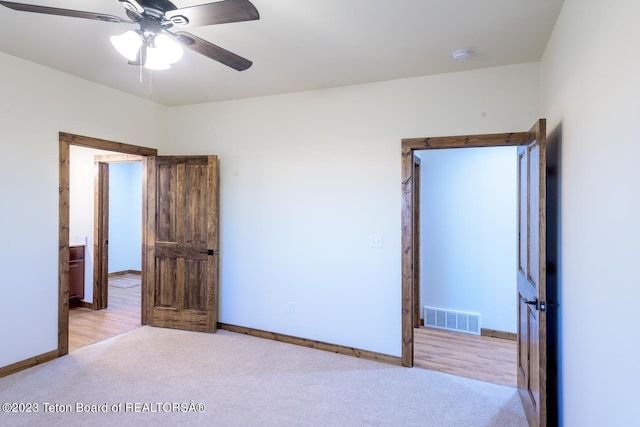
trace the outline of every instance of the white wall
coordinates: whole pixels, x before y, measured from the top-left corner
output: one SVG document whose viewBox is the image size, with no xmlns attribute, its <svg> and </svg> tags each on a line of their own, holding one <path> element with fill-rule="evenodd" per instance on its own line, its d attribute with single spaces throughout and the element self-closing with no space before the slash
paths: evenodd
<svg viewBox="0 0 640 427">
<path fill-rule="evenodd" d="M 0 173 L 0 191 L 6 202 L 0 212 L 0 222 L 3 226 L 0 266 L 3 276 L 0 285 L 0 336 L 3 344 L 0 353 L 0 366 L 6 366 L 57 349 L 58 299 L 58 157 L 58 132 L 62 131 L 152 147 L 162 138 L 166 111 L 164 107 L 4 54 L 0 53 L 0 130 L 0 145 L 4 161 Z"/>
<path fill-rule="evenodd" d="M 82 237 L 86 240 L 85 253 L 85 291 L 83 301 L 93 303 L 93 288 L 92 284 L 94 261 L 94 191 L 95 184 L 94 179 L 95 175 L 94 156 L 108 154 L 104 151 L 71 145 L 69 159 L 70 170 L 69 213 L 69 233 L 72 241 L 75 237 Z"/>
<path fill-rule="evenodd" d="M 517 156 L 515 147 L 426 150 L 417 153 L 421 159 L 420 226 L 420 267 L 421 309 L 424 305 L 439 308 L 481 314 L 481 328 L 515 333 L 517 329 L 517 301 L 516 266 L 517 240 Z"/>
<path fill-rule="evenodd" d="M 640 280 L 637 271 L 640 235 L 640 168 L 637 163 L 640 156 L 640 58 L 638 54 L 640 3 L 636 0 L 565 0 L 563 9 L 541 64 L 542 112 L 548 119 L 549 130 L 561 144 L 560 234 L 561 364 L 562 395 L 564 424 L 568 426 L 635 425 L 637 421 L 638 335 L 637 323 Z"/>
<path fill-rule="evenodd" d="M 170 108 L 169 144 L 176 154 L 216 154 L 220 156 L 221 184 L 221 267 L 220 318 L 222 322 L 314 339 L 399 356 L 401 352 L 400 195 L 400 142 L 401 138 L 528 130 L 538 116 L 538 63 L 253 99 Z M 383 249 L 369 248 L 369 235 L 383 235 Z M 295 314 L 287 314 L 288 303 L 295 303 Z"/>
<path fill-rule="evenodd" d="M 126 162 L 124 163 L 112 163 L 109 167 L 109 267 L 109 273 L 131 270 L 141 271 L 142 235 L 142 162 Z"/>
</svg>

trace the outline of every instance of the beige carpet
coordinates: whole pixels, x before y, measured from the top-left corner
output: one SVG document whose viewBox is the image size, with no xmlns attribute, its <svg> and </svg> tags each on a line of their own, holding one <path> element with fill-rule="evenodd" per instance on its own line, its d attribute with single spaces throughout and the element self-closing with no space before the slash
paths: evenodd
<svg viewBox="0 0 640 427">
<path fill-rule="evenodd" d="M 38 405 L 38 413 L 0 413 L 0 426 L 165 426 L 430 426 L 527 426 L 517 389 L 416 368 L 408 369 L 223 331 L 213 334 L 197 333 L 149 327 L 141 328 L 83 348 L 67 356 L 0 379 L 0 403 L 11 402 Z M 77 403 L 96 406 L 84 409 L 108 410 L 106 413 L 77 412 Z M 46 402 L 49 409 L 72 408 L 69 413 L 44 413 Z"/>
</svg>

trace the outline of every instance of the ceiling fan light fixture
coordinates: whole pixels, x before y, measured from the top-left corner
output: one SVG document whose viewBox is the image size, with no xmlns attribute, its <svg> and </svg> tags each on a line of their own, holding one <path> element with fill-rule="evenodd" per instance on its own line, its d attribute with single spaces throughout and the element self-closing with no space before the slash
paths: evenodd
<svg viewBox="0 0 640 427">
<path fill-rule="evenodd" d="M 138 24 L 139 30 L 127 32 L 118 36 L 111 37 L 111 42 L 117 51 L 133 65 L 144 66 L 146 61 L 147 50 L 152 49 L 151 60 L 148 68 L 165 69 L 182 58 L 184 47 L 234 69 L 240 71 L 248 69 L 253 64 L 249 60 L 190 33 L 182 31 L 175 32 L 169 31 L 174 25 L 195 27 L 255 20 L 260 19 L 260 14 L 250 0 L 222 0 L 202 4 L 179 8 L 169 0 L 117 0 L 126 9 L 127 20 L 116 16 L 78 10 L 5 1 L 0 1 L 0 8 L 5 7 L 17 11 L 95 20 L 115 23 Z M 172 36 L 164 39 L 158 35 Z"/>
<path fill-rule="evenodd" d="M 130 61 L 135 61 L 138 55 L 139 50 L 143 43 L 143 39 L 139 33 L 135 31 L 127 31 L 127 32 L 118 36 L 113 36 L 110 38 L 113 46 L 120 54 Z"/>
</svg>

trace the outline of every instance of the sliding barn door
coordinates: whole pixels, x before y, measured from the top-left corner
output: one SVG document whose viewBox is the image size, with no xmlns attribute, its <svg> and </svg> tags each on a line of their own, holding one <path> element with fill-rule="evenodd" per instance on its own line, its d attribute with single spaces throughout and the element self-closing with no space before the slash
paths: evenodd
<svg viewBox="0 0 640 427">
<path fill-rule="evenodd" d="M 546 324 L 546 246 L 546 125 L 544 120 L 540 120 L 531 130 L 518 148 L 518 267 L 517 276 L 518 298 L 518 386 L 530 425 L 537 426 L 545 426 L 547 422 L 546 393 L 546 342 L 547 337 Z"/>
<path fill-rule="evenodd" d="M 147 224 L 145 248 L 145 323 L 156 326 L 198 331 L 215 332 L 217 324 L 218 254 L 218 168 L 216 156 L 150 156 L 147 165 Z"/>
</svg>

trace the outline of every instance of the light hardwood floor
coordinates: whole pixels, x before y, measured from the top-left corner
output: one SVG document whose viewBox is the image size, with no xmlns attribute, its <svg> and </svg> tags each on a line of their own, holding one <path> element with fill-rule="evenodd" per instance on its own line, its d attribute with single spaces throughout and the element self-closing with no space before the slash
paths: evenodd
<svg viewBox="0 0 640 427">
<path fill-rule="evenodd" d="M 517 387 L 516 367 L 517 357 L 517 342 L 505 339 L 474 335 L 458 332 L 423 327 L 414 329 L 414 366 L 507 386 Z"/>
<path fill-rule="evenodd" d="M 69 351 L 71 352 L 83 347 L 137 328 L 141 326 L 141 296 L 140 275 L 132 274 L 110 277 L 109 284 L 108 308 L 98 311 L 87 308 L 77 307 L 69 310 Z"/>
</svg>

